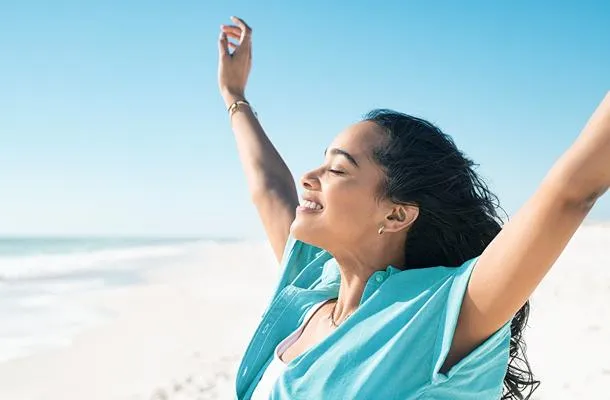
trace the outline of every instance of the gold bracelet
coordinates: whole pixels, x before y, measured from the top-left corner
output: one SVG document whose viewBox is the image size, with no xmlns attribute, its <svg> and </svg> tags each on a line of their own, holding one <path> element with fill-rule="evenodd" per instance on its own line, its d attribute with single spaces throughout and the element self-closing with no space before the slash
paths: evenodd
<svg viewBox="0 0 610 400">
<path fill-rule="evenodd" d="M 228 107 L 228 111 L 230 119 L 231 118 L 235 112 L 239 111 L 242 105 L 243 106 L 248 106 L 252 111 L 255 117 L 258 118 L 257 114 L 252 107 L 248 101 L 244 100 L 237 100 Z"/>
</svg>

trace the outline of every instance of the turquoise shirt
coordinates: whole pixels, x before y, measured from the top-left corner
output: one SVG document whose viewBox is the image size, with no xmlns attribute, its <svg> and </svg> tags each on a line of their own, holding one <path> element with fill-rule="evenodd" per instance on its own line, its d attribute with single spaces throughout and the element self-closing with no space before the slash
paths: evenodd
<svg viewBox="0 0 610 400">
<path fill-rule="evenodd" d="M 327 337 L 292 360 L 274 385 L 270 398 L 274 400 L 317 399 L 385 399 L 433 399 L 437 400 L 484 399 L 499 399 L 508 365 L 510 336 L 510 321 L 450 369 L 446 374 L 439 372 L 450 348 L 462 301 L 477 256 L 458 267 L 441 266 L 421 269 L 401 270 L 390 265 L 384 270 L 374 272 L 367 281 L 358 309 Z M 337 297 L 340 284 L 340 275 L 337 262 L 328 252 L 295 239 L 291 235 L 287 242 L 282 259 L 280 280 L 243 357 L 236 378 L 236 399 L 248 400 L 271 359 L 276 345 L 299 326 L 310 307 L 321 301 Z"/>
</svg>

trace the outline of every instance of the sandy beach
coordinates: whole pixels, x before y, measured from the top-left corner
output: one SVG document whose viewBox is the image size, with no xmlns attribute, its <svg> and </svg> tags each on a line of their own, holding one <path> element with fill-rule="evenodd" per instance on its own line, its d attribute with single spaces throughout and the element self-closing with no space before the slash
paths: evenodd
<svg viewBox="0 0 610 400">
<path fill-rule="evenodd" d="M 168 260 L 161 265 L 144 273 L 138 283 L 105 290 L 93 290 L 79 294 L 74 301 L 103 311 L 109 316 L 107 320 L 76 335 L 70 343 L 0 363 L 0 400 L 141 399 L 233 399 L 234 377 L 241 355 L 268 301 L 279 271 L 269 246 L 264 242 L 222 244 L 203 244 L 193 247 L 186 256 Z M 607 261 L 610 255 L 610 226 L 589 225 L 580 228 L 557 263 L 532 298 L 532 311 L 528 328 L 525 333 L 528 346 L 528 355 L 537 378 L 543 381 L 534 399 L 604 399 L 610 384 L 610 271 Z"/>
</svg>

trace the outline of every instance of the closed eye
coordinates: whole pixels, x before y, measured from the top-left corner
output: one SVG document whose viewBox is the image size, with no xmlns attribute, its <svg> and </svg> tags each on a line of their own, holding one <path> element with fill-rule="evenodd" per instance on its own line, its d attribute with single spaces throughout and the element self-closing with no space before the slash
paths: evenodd
<svg viewBox="0 0 610 400">
<path fill-rule="evenodd" d="M 328 169 L 328 171 L 332 173 L 337 175 L 341 175 L 346 174 L 342 171 L 332 169 Z"/>
</svg>

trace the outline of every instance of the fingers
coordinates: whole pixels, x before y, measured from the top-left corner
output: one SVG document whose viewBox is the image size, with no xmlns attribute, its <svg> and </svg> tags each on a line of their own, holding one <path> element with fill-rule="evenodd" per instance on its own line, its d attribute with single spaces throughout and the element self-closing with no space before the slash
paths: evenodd
<svg viewBox="0 0 610 400">
<path fill-rule="evenodd" d="M 241 33 L 240 35 L 241 29 L 237 27 L 230 27 L 222 25 L 221 26 L 221 35 L 224 34 L 227 39 L 226 44 L 227 45 L 229 49 L 233 50 L 237 49 L 238 45 L 235 43 L 228 40 L 228 38 L 232 38 L 238 40 L 240 39 Z"/>
<path fill-rule="evenodd" d="M 251 38 L 252 30 L 242 19 L 235 17 L 231 17 L 232 21 L 237 25 L 221 25 L 221 37 L 219 43 L 220 47 L 222 41 L 222 47 L 221 54 L 232 54 L 227 50 L 230 48 L 234 50 L 233 54 L 245 52 L 251 56 Z M 236 39 L 239 43 L 237 44 L 230 42 L 228 38 Z M 243 47 L 243 51 L 239 49 Z"/>
<path fill-rule="evenodd" d="M 228 37 L 239 41 L 239 40 L 241 36 L 241 29 L 237 27 L 233 27 L 221 25 L 221 31 L 225 33 Z"/>
<path fill-rule="evenodd" d="M 228 42 L 227 36 L 225 32 L 221 32 L 219 38 L 218 42 L 219 54 L 220 57 L 228 56 L 229 55 L 228 46 L 229 45 L 233 44 Z"/>
<path fill-rule="evenodd" d="M 241 19 L 232 15 L 231 20 L 241 28 L 241 34 L 239 40 L 240 47 L 245 47 L 244 51 L 246 51 L 246 53 L 250 53 L 252 29 Z"/>
<path fill-rule="evenodd" d="M 252 30 L 243 20 L 237 17 L 233 16 L 232 15 L 231 19 L 233 22 L 241 28 L 241 32 L 240 43 L 246 38 L 248 38 L 251 36 Z"/>
<path fill-rule="evenodd" d="M 241 35 L 241 28 L 233 25 L 221 25 L 220 27 L 223 32 L 232 37 L 239 38 Z"/>
</svg>

